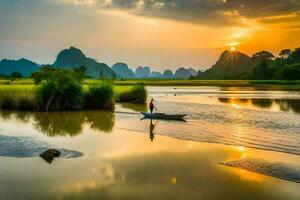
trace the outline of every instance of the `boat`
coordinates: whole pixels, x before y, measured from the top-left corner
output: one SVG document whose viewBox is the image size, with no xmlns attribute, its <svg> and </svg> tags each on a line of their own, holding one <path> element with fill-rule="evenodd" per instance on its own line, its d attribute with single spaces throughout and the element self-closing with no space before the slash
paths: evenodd
<svg viewBox="0 0 300 200">
<path fill-rule="evenodd" d="M 154 119 L 158 119 L 173 120 L 182 120 L 180 121 L 184 120 L 183 118 L 187 115 L 185 114 L 178 114 L 172 115 L 174 114 L 157 113 L 153 113 L 153 114 L 146 112 L 141 112 L 144 116 L 144 118 Z"/>
</svg>

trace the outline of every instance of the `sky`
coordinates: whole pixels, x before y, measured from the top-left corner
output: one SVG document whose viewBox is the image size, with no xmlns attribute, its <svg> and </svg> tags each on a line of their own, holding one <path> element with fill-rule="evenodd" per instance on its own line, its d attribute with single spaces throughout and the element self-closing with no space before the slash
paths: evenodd
<svg viewBox="0 0 300 200">
<path fill-rule="evenodd" d="M 161 71 L 167 68 L 174 70 L 179 67 L 191 67 L 203 70 L 215 63 L 222 51 L 229 49 L 233 46 L 238 50 L 249 55 L 262 50 L 267 50 L 276 55 L 283 49 L 288 48 L 293 49 L 300 46 L 300 0 L 0 0 L 0 59 L 6 58 L 13 59 L 26 58 L 42 64 L 52 64 L 60 51 L 71 46 L 79 48 L 88 56 L 97 60 L 111 65 L 117 62 L 124 62 L 134 69 L 140 66 L 151 66 L 154 70 Z"/>
</svg>

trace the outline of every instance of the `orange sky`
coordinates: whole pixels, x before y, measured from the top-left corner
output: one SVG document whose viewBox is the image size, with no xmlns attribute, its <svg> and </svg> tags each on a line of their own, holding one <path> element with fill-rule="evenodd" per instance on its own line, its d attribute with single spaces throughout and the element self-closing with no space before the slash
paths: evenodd
<svg viewBox="0 0 300 200">
<path fill-rule="evenodd" d="M 53 63 L 56 55 L 61 49 L 73 46 L 79 48 L 89 56 L 110 65 L 120 61 L 128 63 L 130 67 L 134 69 L 140 65 L 150 66 L 156 70 L 161 71 L 166 68 L 191 67 L 200 69 L 207 68 L 214 64 L 221 52 L 233 46 L 238 50 L 251 55 L 258 51 L 267 50 L 277 55 L 281 49 L 288 48 L 292 49 L 300 46 L 300 22 L 299 13 L 300 3 L 292 0 L 272 0 L 262 1 L 254 0 L 250 2 L 245 0 L 143 0 L 130 0 L 126 1 L 116 0 L 42 0 L 38 2 L 31 0 L 24 2 L 13 2 L 6 0 L 0 2 L 0 23 L 1 27 L 0 42 L 0 58 L 28 58 L 40 63 Z"/>
</svg>

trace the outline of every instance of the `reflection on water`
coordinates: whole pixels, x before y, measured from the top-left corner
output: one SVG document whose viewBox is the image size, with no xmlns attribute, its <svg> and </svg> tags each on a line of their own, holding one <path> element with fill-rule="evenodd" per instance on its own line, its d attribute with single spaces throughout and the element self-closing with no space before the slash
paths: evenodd
<svg viewBox="0 0 300 200">
<path fill-rule="evenodd" d="M 153 121 L 154 120 L 150 119 L 150 125 L 149 127 L 150 133 L 149 132 L 150 140 L 153 142 L 155 136 L 154 129 L 156 125 L 158 122 L 157 120 L 154 124 Z"/>
<path fill-rule="evenodd" d="M 274 177 L 295 182 L 300 183 L 300 170 L 282 162 L 279 162 L 275 163 L 266 161 L 262 159 L 255 159 L 243 158 L 243 159 L 226 162 L 220 164 L 231 167 L 238 168 L 265 175 Z"/>
<path fill-rule="evenodd" d="M 291 112 L 300 113 L 300 99 L 271 99 L 263 98 L 265 99 L 255 98 L 236 98 L 232 97 L 230 98 L 226 98 L 220 97 L 218 99 L 220 103 L 224 103 L 234 105 L 236 105 L 247 108 L 260 108 L 276 110 Z"/>
<path fill-rule="evenodd" d="M 38 156 L 45 151 L 53 147 L 51 144 L 45 141 L 39 140 L 33 137 L 8 136 L 4 135 L 0 135 L 0 156 L 8 157 L 23 158 L 37 157 Z M 84 156 L 81 152 L 69 150 L 61 148 L 58 150 L 61 152 L 60 157 L 67 158 L 74 158 Z"/>
<path fill-rule="evenodd" d="M 141 104 L 125 103 L 120 103 L 119 105 L 124 109 L 130 110 L 131 111 L 142 112 L 146 112 L 147 110 L 147 104 Z"/>
<path fill-rule="evenodd" d="M 39 131 L 51 137 L 58 136 L 75 136 L 81 134 L 83 129 L 83 125 L 88 125 L 91 129 L 105 133 L 110 133 L 113 129 L 115 122 L 115 114 L 112 112 L 90 111 L 78 112 L 47 112 L 49 113 L 41 112 L 32 112 L 34 113 L 26 112 L 5 112 L 1 111 L 0 115 L 3 120 L 11 120 L 13 119 L 23 123 L 28 123 L 33 121 L 34 127 Z"/>
</svg>

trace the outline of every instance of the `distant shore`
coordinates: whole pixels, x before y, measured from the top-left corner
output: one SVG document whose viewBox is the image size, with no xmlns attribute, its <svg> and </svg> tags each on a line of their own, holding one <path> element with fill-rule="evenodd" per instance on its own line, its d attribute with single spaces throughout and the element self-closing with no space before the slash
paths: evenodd
<svg viewBox="0 0 300 200">
<path fill-rule="evenodd" d="M 136 79 L 132 80 L 117 80 L 113 81 L 114 85 L 121 86 L 130 86 L 135 85 L 138 83 L 142 83 L 147 86 L 208 86 L 229 87 L 253 87 L 259 90 L 281 90 L 296 91 L 300 91 L 300 80 L 295 81 L 277 80 L 187 80 L 171 79 L 167 80 L 163 79 Z M 0 81 L 0 85 L 33 85 L 34 83 L 32 79 L 28 79 L 8 80 L 2 79 Z M 87 85 L 91 85 L 96 84 L 98 80 L 91 79 L 87 79 L 82 82 Z"/>
</svg>

